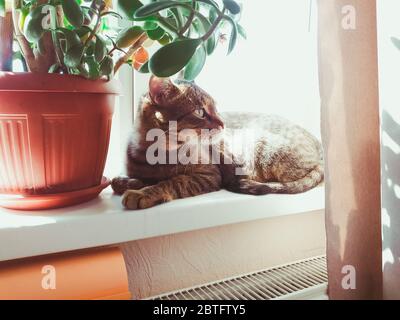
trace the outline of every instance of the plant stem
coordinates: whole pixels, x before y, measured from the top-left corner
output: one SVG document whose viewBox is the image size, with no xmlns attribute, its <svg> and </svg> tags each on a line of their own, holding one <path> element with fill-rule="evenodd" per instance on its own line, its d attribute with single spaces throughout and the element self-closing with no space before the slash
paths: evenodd
<svg viewBox="0 0 400 320">
<path fill-rule="evenodd" d="M 175 17 L 175 18 L 177 22 L 177 29 L 180 30 L 182 28 L 183 24 L 183 16 L 181 12 L 176 8 L 171 8 L 171 11 Z"/>
<path fill-rule="evenodd" d="M 128 61 L 131 56 L 137 51 L 148 38 L 147 34 L 145 33 L 143 33 L 139 38 L 129 49 L 126 54 L 119 58 L 115 65 L 114 70 L 114 74 L 118 71 L 121 66 Z"/>
<path fill-rule="evenodd" d="M 179 31 L 164 18 L 163 17 L 159 15 L 157 17 L 161 25 L 168 31 L 173 33 L 178 36 L 179 36 Z"/>
<path fill-rule="evenodd" d="M 95 36 L 97 31 L 100 26 L 101 20 L 101 16 L 100 12 L 96 12 L 97 16 L 95 25 L 91 32 L 89 36 L 86 40 L 84 44 L 84 47 L 87 47 L 90 42 L 94 37 Z"/>
<path fill-rule="evenodd" d="M 189 17 L 185 24 L 179 32 L 179 36 L 181 36 L 185 34 L 185 33 L 190 27 L 195 17 L 196 10 L 195 9 L 196 4 L 196 0 L 192 0 L 192 9 Z"/>
<path fill-rule="evenodd" d="M 219 24 L 225 16 L 224 11 L 225 13 L 225 6 L 222 11 L 217 14 L 219 14 L 218 17 L 210 28 L 208 32 L 201 37 L 202 40 L 205 41 L 212 35 L 217 28 Z"/>
<path fill-rule="evenodd" d="M 59 44 L 57 32 L 56 30 L 58 26 L 58 19 L 56 9 L 57 8 L 52 6 L 50 10 L 51 28 L 51 33 L 53 44 L 55 51 L 58 64 L 63 68 L 64 68 L 64 62 L 63 64 L 64 59 L 62 51 Z"/>
</svg>

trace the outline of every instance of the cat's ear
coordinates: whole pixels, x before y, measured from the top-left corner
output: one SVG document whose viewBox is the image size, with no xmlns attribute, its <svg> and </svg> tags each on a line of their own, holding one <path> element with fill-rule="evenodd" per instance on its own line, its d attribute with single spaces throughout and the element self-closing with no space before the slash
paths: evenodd
<svg viewBox="0 0 400 320">
<path fill-rule="evenodd" d="M 156 105 L 163 106 L 169 106 L 172 100 L 178 96 L 181 92 L 179 88 L 168 78 L 162 78 L 151 76 L 149 83 L 149 94 L 151 99 Z"/>
</svg>

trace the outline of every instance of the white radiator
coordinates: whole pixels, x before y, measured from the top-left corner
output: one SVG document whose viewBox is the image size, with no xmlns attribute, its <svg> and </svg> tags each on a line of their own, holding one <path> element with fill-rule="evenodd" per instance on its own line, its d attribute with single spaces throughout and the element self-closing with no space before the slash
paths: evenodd
<svg viewBox="0 0 400 320">
<path fill-rule="evenodd" d="M 327 299 L 327 285 L 326 256 L 318 256 L 311 258 L 294 262 L 264 270 L 221 280 L 211 283 L 167 293 L 161 295 L 148 298 L 148 300 L 259 300 L 282 299 Z"/>
</svg>

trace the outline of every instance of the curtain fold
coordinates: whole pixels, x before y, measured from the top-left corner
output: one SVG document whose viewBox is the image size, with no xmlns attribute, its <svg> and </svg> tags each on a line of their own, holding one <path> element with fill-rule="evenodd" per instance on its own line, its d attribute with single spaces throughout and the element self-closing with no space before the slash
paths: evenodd
<svg viewBox="0 0 400 320">
<path fill-rule="evenodd" d="M 318 0 L 318 39 L 321 106 L 321 121 L 326 173 L 326 217 L 327 251 L 330 299 L 380 299 L 382 295 L 382 281 L 380 203 L 380 156 L 377 51 L 376 0 Z"/>
</svg>

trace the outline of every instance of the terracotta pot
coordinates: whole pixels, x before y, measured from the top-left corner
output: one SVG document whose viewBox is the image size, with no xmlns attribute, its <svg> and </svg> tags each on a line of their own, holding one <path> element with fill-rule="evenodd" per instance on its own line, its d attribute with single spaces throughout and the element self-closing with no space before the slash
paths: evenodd
<svg viewBox="0 0 400 320">
<path fill-rule="evenodd" d="M 115 97 L 118 92 L 116 81 L 90 81 L 77 76 L 53 74 L 11 73 L 0 73 L 0 206 L 18 209 L 38 209 L 58 207 L 78 203 L 96 197 L 101 190 L 109 184 L 102 176 L 107 155 Z"/>
</svg>

